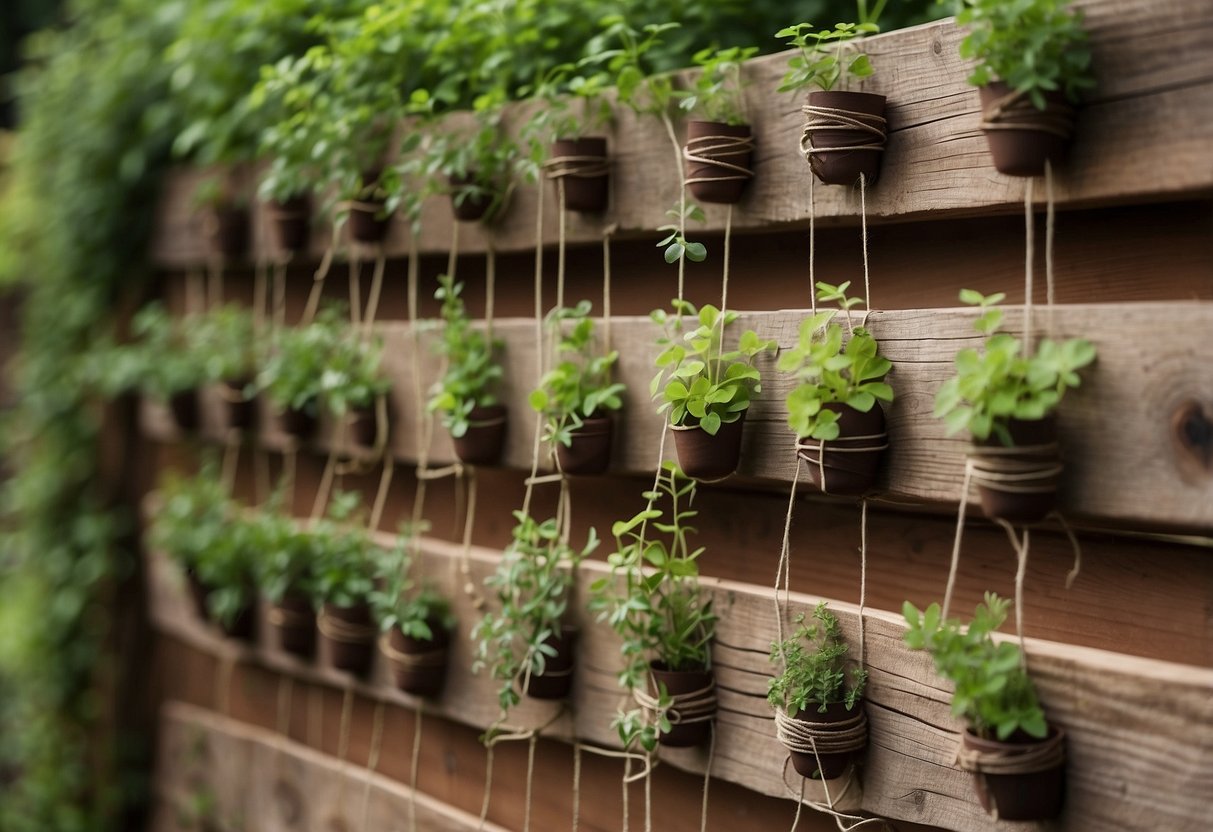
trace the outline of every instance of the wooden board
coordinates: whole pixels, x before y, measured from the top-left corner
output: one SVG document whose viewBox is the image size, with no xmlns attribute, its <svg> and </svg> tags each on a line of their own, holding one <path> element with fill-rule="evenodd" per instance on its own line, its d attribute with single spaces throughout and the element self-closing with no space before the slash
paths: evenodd
<svg viewBox="0 0 1213 832">
<path fill-rule="evenodd" d="M 1030 668 L 1049 717 L 1068 731 L 1071 766 L 1064 827 L 1068 830 L 1202 830 L 1213 778 L 1213 671 L 1031 639 L 1027 643 Z M 888 817 L 960 830 L 988 829 L 992 824 L 975 802 L 967 775 L 951 766 L 959 724 L 949 715 L 949 688 L 935 676 L 929 657 L 909 651 L 900 643 L 904 627 L 897 615 L 870 610 L 866 616 L 866 663 L 871 675 L 867 698 L 872 730 L 861 795 L 854 788 L 849 795 L 861 808 Z M 780 780 L 785 754 L 776 740 L 764 694 L 771 669 L 766 655 L 777 631 L 770 590 L 707 578 L 722 616 L 713 653 L 721 695 L 713 776 L 777 797 L 787 794 Z M 278 671 L 406 705 L 411 698 L 392 689 L 381 661 L 368 682 L 358 682 L 325 667 L 323 650 L 316 665 L 291 658 L 270 647 L 263 633 L 257 648 L 228 641 L 191 615 L 179 575 L 163 557 L 149 557 L 151 618 L 159 630 L 233 661 L 257 662 Z M 615 681 L 619 644 L 611 631 L 587 619 L 579 601 L 571 611 L 581 629 L 572 713 L 564 712 L 546 734 L 610 746 L 617 744 L 609 723 L 624 699 Z M 422 569 L 451 594 L 459 621 L 445 693 L 431 708 L 450 718 L 484 728 L 497 718 L 495 692 L 490 680 L 471 675 L 468 634 L 477 617 L 470 600 L 456 588 L 460 546 L 426 540 Z M 559 705 L 528 701 L 511 715 L 511 725 L 534 726 L 551 719 Z M 662 752 L 662 763 L 701 772 L 707 760 L 703 749 Z M 856 641 L 859 619 L 854 605 L 831 601 L 848 641 Z M 468 566 L 478 582 L 494 567 L 496 553 L 473 547 Z M 590 562 L 579 572 L 580 599 L 606 567 Z M 818 599 L 794 592 L 789 610 L 809 609 Z"/>
<path fill-rule="evenodd" d="M 1056 188 L 1062 206 L 1076 207 L 1173 199 L 1213 192 L 1213 169 L 1208 152 L 1213 143 L 1213 53 L 1207 47 L 1207 33 L 1213 24 L 1213 7 L 1203 0 L 1087 0 L 1078 4 L 1086 9 L 1098 86 L 1081 109 L 1076 140 Z M 949 20 L 882 35 L 866 44 L 877 71 L 862 89 L 888 95 L 890 135 L 880 180 L 866 197 L 871 222 L 907 220 L 929 214 L 933 217 L 1015 212 L 1023 202 L 1025 180 L 1001 176 L 992 167 L 982 133 L 977 91 L 964 82 L 970 68 L 956 54 L 963 32 Z M 803 226 L 809 215 L 809 173 L 797 147 L 803 120 L 800 96 L 775 93 L 789 52 L 752 60 L 747 67 L 747 103 L 756 138 L 755 178 L 734 217 L 735 230 Z M 663 213 L 678 197 L 675 151 L 659 121 L 620 111 L 611 140 L 613 163 L 613 205 L 602 218 L 571 217 L 567 237 L 572 242 L 597 241 L 611 224 L 623 235 L 648 234 L 668 221 Z M 207 249 L 191 196 L 206 173 L 186 170 L 171 180 L 165 192 L 151 258 L 162 266 L 178 266 L 205 259 Z M 471 225 L 461 232 L 463 249 L 483 251 L 490 242 L 500 252 L 535 246 L 536 188 L 520 186 L 503 220 L 490 231 Z M 824 221 L 855 222 L 861 204 L 855 189 L 820 186 L 815 191 L 815 215 Z M 446 198 L 433 198 L 425 205 L 421 251 L 443 251 L 450 247 L 452 220 Z M 555 197 L 546 193 L 544 241 L 556 241 Z M 407 250 L 406 232 L 398 221 L 387 243 L 387 251 L 399 255 Z M 272 254 L 264 213 L 256 220 L 258 255 Z M 723 229 L 725 210 L 709 208 L 707 230 Z M 328 244 L 325 229 L 317 229 L 311 252 L 316 257 Z M 525 118 L 525 108 L 516 108 L 509 120 L 516 128 Z M 457 113 L 448 123 L 453 127 L 467 119 Z"/>
<path fill-rule="evenodd" d="M 1213 329 L 1213 302 L 1069 305 L 1036 310 L 1036 325 L 1061 337 L 1082 335 L 1099 349 L 1099 363 L 1084 373 L 1084 386 L 1067 397 L 1059 414 L 1062 445 L 1067 467 L 1060 505 L 1069 516 L 1124 525 L 1166 526 L 1208 534 L 1213 527 L 1213 452 L 1200 430 L 1192 431 L 1196 443 L 1185 445 L 1187 418 L 1198 428 L 1213 420 L 1213 344 L 1198 335 Z M 956 352 L 981 340 L 972 330 L 972 310 L 873 311 L 867 323 L 895 368 L 889 378 L 899 398 L 887 411 L 890 449 L 886 454 L 880 487 L 886 500 L 921 503 L 955 502 L 959 499 L 967 439 L 948 436 L 932 412 L 935 391 L 950 373 Z M 622 423 L 617 426 L 613 470 L 619 472 L 653 471 L 664 427 L 647 395 L 658 328 L 645 318 L 613 318 L 611 345 L 620 351 L 617 378 L 628 386 Z M 739 480 L 791 481 L 796 465 L 783 400 L 790 387 L 769 356 L 760 363 L 766 384 L 749 412 Z M 526 399 L 536 380 L 534 321 L 497 320 L 494 333 L 505 341 L 502 397 L 511 415 L 505 467 L 530 469 L 534 418 Z M 385 367 L 393 382 L 393 451 L 400 459 L 417 459 L 415 389 L 427 390 L 441 368 L 425 354 L 420 389 L 413 386 L 413 335 L 407 323 L 380 324 L 385 343 Z M 751 328 L 785 348 L 793 344 L 804 310 L 744 313 L 734 326 L 734 335 Z M 145 430 L 163 439 L 175 435 L 162 409 L 149 404 L 144 411 Z M 439 427 L 430 452 L 435 463 L 453 459 L 449 439 Z M 211 436 L 217 438 L 218 401 L 211 398 L 205 413 Z M 269 426 L 261 441 L 280 450 L 286 440 Z M 1008 308 L 1005 327 L 1012 332 L 1022 326 L 1020 310 Z M 325 425 L 319 448 L 327 447 L 337 432 Z M 671 438 L 667 440 L 666 455 L 673 457 Z"/>
</svg>

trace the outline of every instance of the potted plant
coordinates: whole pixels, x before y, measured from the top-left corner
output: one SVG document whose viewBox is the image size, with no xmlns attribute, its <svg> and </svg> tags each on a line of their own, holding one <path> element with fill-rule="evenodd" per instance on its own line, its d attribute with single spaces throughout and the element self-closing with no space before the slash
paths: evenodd
<svg viewBox="0 0 1213 832">
<path fill-rule="evenodd" d="M 379 243 L 385 239 L 390 228 L 393 211 L 388 206 L 389 191 L 385 185 L 384 178 L 391 175 L 379 167 L 361 172 L 349 183 L 344 193 L 343 205 L 347 208 L 347 221 L 351 238 L 358 242 L 372 244 Z"/>
<path fill-rule="evenodd" d="M 1064 157 L 1074 125 L 1074 107 L 1084 90 L 1094 87 L 1090 52 L 1081 10 L 1070 9 L 1067 0 L 1032 0 L 1009 4 L 998 0 L 959 0 L 957 22 L 970 28 L 960 47 L 960 56 L 977 61 L 968 83 L 980 88 L 983 127 L 997 171 L 1011 176 L 1041 176 L 1047 161 L 1057 164 Z"/>
<path fill-rule="evenodd" d="M 752 176 L 751 163 L 753 148 L 752 131 L 746 116 L 742 63 L 757 53 L 757 47 L 734 47 L 726 49 L 705 49 L 694 55 L 694 63 L 702 68 L 691 89 L 681 95 L 680 107 L 698 117 L 687 123 L 687 141 L 684 150 L 686 161 L 686 185 L 694 196 L 702 202 L 732 204 L 738 202 Z"/>
<path fill-rule="evenodd" d="M 253 425 L 255 410 L 255 369 L 258 365 L 260 344 L 250 311 L 235 304 L 226 304 L 190 321 L 188 330 L 191 349 L 203 357 L 209 381 L 216 382 L 223 406 L 225 429 L 247 429 Z"/>
<path fill-rule="evenodd" d="M 963 769 L 973 772 L 976 791 L 982 807 L 1001 820 L 1044 820 L 1059 816 L 1064 796 L 1064 731 L 1047 722 L 1018 646 L 1012 641 L 995 642 L 991 634 L 1005 622 L 1009 602 L 988 591 L 982 604 L 977 605 L 973 620 L 966 626 L 956 619 L 941 620 L 940 606 L 933 603 L 923 612 L 907 601 L 903 609 L 908 627 L 904 640 L 911 648 L 929 651 L 939 674 L 955 685 L 951 712 L 966 722 L 957 759 Z"/>
<path fill-rule="evenodd" d="M 449 603 L 432 584 L 418 580 L 413 575 L 414 563 L 410 553 L 417 531 L 407 524 L 401 528 L 395 547 L 383 551 L 377 566 L 376 587 L 370 596 L 372 613 L 383 635 L 380 646 L 389 664 L 398 689 L 419 696 L 433 696 L 440 691 L 445 679 L 450 636 L 455 624 Z"/>
<path fill-rule="evenodd" d="M 501 108 L 493 106 L 476 111 L 476 128 L 469 134 L 441 133 L 433 137 L 423 155 L 423 171 L 433 182 L 438 176 L 445 179 L 445 191 L 450 197 L 454 218 L 461 222 L 493 222 L 502 214 L 510 190 L 513 171 L 519 155 L 519 146 L 503 131 Z"/>
<path fill-rule="evenodd" d="M 699 512 L 691 510 L 696 484 L 682 475 L 675 463 L 664 461 L 646 509 L 627 521 L 616 522 L 612 529 L 617 548 L 608 558 L 612 577 L 599 579 L 591 585 L 591 608 L 621 636 L 625 665 L 618 676 L 621 684 L 636 696 L 641 708 L 620 714 L 614 725 L 625 747 L 638 744 L 650 752 L 659 743 L 677 748 L 698 745 L 708 738 L 715 712 L 714 678 L 711 667 L 711 645 L 717 619 L 710 595 L 699 586 L 697 560 L 704 548 L 691 549 L 687 535 L 694 530 L 686 524 Z M 668 500 L 668 514 L 654 505 L 658 499 Z M 647 537 L 650 526 L 663 534 L 665 539 Z"/>
<path fill-rule="evenodd" d="M 306 440 L 314 434 L 326 386 L 332 386 L 326 375 L 344 329 L 339 311 L 331 307 L 322 310 L 312 323 L 295 327 L 278 328 L 272 333 L 269 354 L 257 378 L 257 386 L 277 411 L 281 427 L 288 434 L 299 440 Z"/>
<path fill-rule="evenodd" d="M 350 429 L 355 441 L 365 447 L 374 447 L 380 439 L 381 434 L 386 438 L 392 416 L 386 397 L 391 385 L 382 368 L 383 345 L 381 338 L 369 338 L 355 328 L 341 323 L 336 326 L 332 348 L 320 381 L 319 396 L 333 416 L 339 419 L 348 413 L 352 414 Z M 382 399 L 385 405 L 386 424 L 379 425 L 378 402 Z"/>
<path fill-rule="evenodd" d="M 761 376 L 754 364 L 759 354 L 776 351 L 776 342 L 762 340 L 751 330 L 740 335 L 737 349 L 725 351 L 723 347 L 724 329 L 739 316 L 735 311 L 721 311 L 709 304 L 697 310 L 690 302 L 674 301 L 674 315 L 656 309 L 650 317 L 665 331 L 658 343 L 663 349 L 655 361 L 658 370 L 651 387 L 653 398 L 662 400 L 657 412 L 666 414 L 673 431 L 679 461 L 685 475 L 698 479 L 719 479 L 734 473 L 739 462 L 744 419 L 753 394 L 761 391 Z M 681 323 L 683 315 L 695 317 L 699 326 L 682 336 Z"/>
<path fill-rule="evenodd" d="M 364 677 L 369 671 L 373 661 L 377 628 L 372 618 L 369 600 L 374 589 L 375 567 L 379 554 L 365 529 L 352 520 L 359 499 L 357 493 L 338 493 L 333 495 L 328 516 L 314 524 L 311 530 L 315 560 L 314 566 L 313 605 L 318 611 L 317 625 L 322 642 L 326 645 L 329 662 L 338 669 Z"/>
<path fill-rule="evenodd" d="M 457 457 L 466 464 L 491 465 L 499 461 L 504 447 L 507 412 L 497 399 L 495 388 L 502 375 L 502 368 L 495 360 L 494 352 L 502 346 L 499 340 L 490 341 L 481 330 L 473 328 L 462 298 L 463 284 L 443 274 L 439 279 L 440 285 L 434 296 L 442 303 L 443 330 L 436 350 L 446 363 L 442 377 L 431 389 L 428 408 L 441 414 L 442 423 L 450 432 Z"/>
<path fill-rule="evenodd" d="M 885 4 L 884 0 L 878 0 L 869 15 L 866 0 L 859 0 L 859 23 L 839 23 L 832 29 L 815 30 L 811 23 L 802 23 L 787 27 L 776 33 L 776 37 L 786 39 L 796 53 L 788 60 L 788 68 L 777 91 L 789 93 L 817 86 L 808 96 L 805 112 L 808 116 L 801 141 L 801 149 L 814 175 L 825 184 L 854 185 L 861 175 L 869 185 L 878 178 L 886 135 L 885 96 L 872 93 L 834 89 L 844 79 L 865 79 L 873 74 L 873 67 L 867 55 L 856 48 L 854 41 L 880 30 L 876 22 Z"/>
<path fill-rule="evenodd" d="M 280 513 L 282 495 L 278 493 L 265 508 L 247 520 L 251 551 L 255 553 L 257 582 L 262 594 L 270 604 L 267 619 L 281 649 L 298 656 L 309 657 L 314 654 L 316 621 L 312 601 L 315 592 L 316 560 L 312 536 L 292 519 Z"/>
<path fill-rule="evenodd" d="M 517 510 L 513 538 L 493 574 L 486 579 L 486 585 L 493 590 L 500 609 L 487 612 L 472 632 L 476 655 L 473 672 L 487 668 L 500 685 L 498 696 L 503 716 L 526 695 L 536 699 L 551 700 L 566 698 L 571 690 L 576 630 L 565 620 L 578 564 L 600 544 L 595 531 L 591 526 L 585 546 L 579 551 L 572 548 L 562 537 L 556 518 L 540 522 Z"/>
<path fill-rule="evenodd" d="M 821 600 L 816 606 L 810 623 L 802 611 L 794 618 L 795 629 L 787 640 L 772 643 L 770 661 L 782 665 L 782 672 L 768 683 L 768 702 L 781 713 L 776 720 L 780 739 L 788 744 L 793 764 L 798 773 L 807 778 L 834 779 L 843 775 L 857 752 L 866 745 L 866 721 L 861 700 L 868 673 L 861 667 L 846 668 L 848 647 L 842 637 L 838 621 Z M 804 736 L 812 736 L 809 748 L 817 750 L 803 751 Z M 785 719 L 800 724 L 785 727 Z"/>
<path fill-rule="evenodd" d="M 797 385 L 787 394 L 788 423 L 798 438 L 797 453 L 809 463 L 808 474 L 813 484 L 824 492 L 846 495 L 862 495 L 874 486 L 882 448 L 887 446 L 884 414 L 878 402 L 893 402 L 893 389 L 883 381 L 892 364 L 878 354 L 878 343 L 865 327 L 853 327 L 849 311 L 864 299 L 846 297 L 849 281 L 838 286 L 817 282 L 818 302 L 836 302 L 845 316 L 847 342 L 844 348 L 844 330 L 835 320 L 839 310 L 826 309 L 802 321 L 796 346 L 781 355 L 777 364 L 779 371 L 791 374 Z"/>
<path fill-rule="evenodd" d="M 200 422 L 198 389 L 209 380 L 206 357 L 194 349 L 190 332 L 193 319 L 176 320 L 158 303 L 152 303 L 140 310 L 132 320 L 134 342 L 114 347 L 106 351 L 98 362 L 98 373 L 107 392 L 114 394 L 137 387 L 142 394 L 167 406 L 178 428 L 186 432 L 196 431 Z"/>
<path fill-rule="evenodd" d="M 617 350 L 601 356 L 594 356 L 594 322 L 589 316 L 591 302 L 583 300 L 575 308 L 554 308 L 547 318 L 547 325 L 557 342 L 558 363 L 544 375 L 538 388 L 530 394 L 530 404 L 544 421 L 543 440 L 554 448 L 560 472 L 571 474 L 601 474 L 610 463 L 613 422 L 610 413 L 621 409 L 624 385 L 610 382 L 612 369 L 618 358 Z"/>
<path fill-rule="evenodd" d="M 529 147 L 529 159 L 523 163 L 531 169 L 532 178 L 537 176 L 539 168 L 546 169 L 547 178 L 564 183 L 564 209 L 582 213 L 600 213 L 606 209 L 609 197 L 609 161 L 607 137 L 595 134 L 609 127 L 612 117 L 611 107 L 604 95 L 610 79 L 605 73 L 578 74 L 574 64 L 560 64 L 545 71 L 534 87 L 532 97 L 537 103 L 533 115 L 522 130 Z"/>
<path fill-rule="evenodd" d="M 1015 523 L 1038 522 L 1052 511 L 1062 466 L 1059 454 L 1055 411 L 1067 390 L 1080 386 L 1079 370 L 1095 361 L 1096 349 L 1088 340 L 1075 338 L 1059 342 L 1042 338 L 1034 351 L 1026 349 L 1022 340 L 999 330 L 1004 315 L 997 305 L 1005 296 L 1001 293 L 986 297 L 973 290 L 961 290 L 960 301 L 983 310 L 973 328 L 985 337 L 982 349 L 965 348 L 955 358 L 956 375 L 945 382 L 935 397 L 935 416 L 945 420 L 949 436 L 966 429 L 975 443 L 970 451 L 971 478 L 978 488 L 985 516 Z"/>
</svg>

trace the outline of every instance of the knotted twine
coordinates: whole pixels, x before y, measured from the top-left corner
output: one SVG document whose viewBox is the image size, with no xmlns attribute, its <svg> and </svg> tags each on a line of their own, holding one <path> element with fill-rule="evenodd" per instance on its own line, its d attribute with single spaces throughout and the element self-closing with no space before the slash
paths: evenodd
<svg viewBox="0 0 1213 832">
<path fill-rule="evenodd" d="M 688 140 L 682 151 L 682 157 L 687 163 L 694 164 L 712 165 L 730 172 L 724 175 L 690 177 L 685 179 L 684 186 L 701 183 L 736 181 L 748 181 L 754 177 L 753 170 L 731 159 L 745 159 L 754 151 L 755 143 L 752 135 L 743 137 L 716 135 L 709 135 Z"/>
<path fill-rule="evenodd" d="M 530 832 L 531 801 L 534 767 L 534 757 L 538 736 L 566 713 L 567 707 L 565 703 L 560 703 L 551 718 L 539 726 L 527 729 L 510 727 L 499 721 L 488 730 L 484 742 L 486 753 L 486 772 L 481 810 L 479 818 L 478 830 L 483 830 L 488 814 L 491 799 L 495 746 L 501 742 L 528 741 L 528 761 L 526 778 L 523 832 Z"/>
<path fill-rule="evenodd" d="M 1046 110 L 1039 110 L 1024 91 L 1014 90 L 993 102 L 991 106 L 983 110 L 980 128 L 983 132 L 1004 131 L 1036 131 L 1049 133 L 1067 140 L 1073 133 L 1075 109 L 1066 101 L 1050 101 Z"/>
<path fill-rule="evenodd" d="M 801 107 L 806 119 L 800 142 L 801 154 L 813 170 L 813 155 L 823 152 L 866 152 L 883 153 L 887 137 L 887 122 L 884 117 L 845 109 L 806 104 Z M 867 139 L 861 139 L 855 144 L 836 147 L 816 147 L 813 143 L 814 134 L 836 130 L 853 130 L 866 135 Z"/>
<path fill-rule="evenodd" d="M 548 159 L 543 163 L 544 175 L 548 179 L 561 185 L 566 178 L 585 179 L 593 179 L 608 175 L 610 170 L 610 163 L 608 157 L 604 155 L 575 155 L 555 156 Z"/>
</svg>

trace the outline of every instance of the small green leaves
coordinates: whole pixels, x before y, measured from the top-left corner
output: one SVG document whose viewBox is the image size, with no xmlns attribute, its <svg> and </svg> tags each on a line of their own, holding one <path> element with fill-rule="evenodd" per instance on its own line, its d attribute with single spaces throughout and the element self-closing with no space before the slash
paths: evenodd
<svg viewBox="0 0 1213 832">
<path fill-rule="evenodd" d="M 825 712 L 829 704 L 844 703 L 849 711 L 861 697 L 866 683 L 866 673 L 860 668 L 852 668 L 850 686 L 846 684 L 846 669 L 848 646 L 843 639 L 838 621 L 821 600 L 813 612 L 814 623 L 807 623 L 803 612 L 797 614 L 794 620 L 796 628 L 786 641 L 771 643 L 770 662 L 783 664 L 782 671 L 768 683 L 768 700 L 771 705 L 793 715 L 802 710 Z"/>
<path fill-rule="evenodd" d="M 788 46 L 798 50 L 788 61 L 787 70 L 778 89 L 779 92 L 791 92 L 814 86 L 825 91 L 832 90 L 844 74 L 861 79 L 872 75 L 874 69 L 867 55 L 857 51 L 853 41 L 880 30 L 873 20 L 859 23 L 839 23 L 832 29 L 815 30 L 811 23 L 801 23 L 781 29 L 774 37 L 789 41 Z"/>
</svg>

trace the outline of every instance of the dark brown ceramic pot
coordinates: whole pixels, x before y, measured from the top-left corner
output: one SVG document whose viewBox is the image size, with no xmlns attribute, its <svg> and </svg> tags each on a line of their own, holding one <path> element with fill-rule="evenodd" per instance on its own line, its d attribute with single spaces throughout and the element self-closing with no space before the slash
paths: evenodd
<svg viewBox="0 0 1213 832">
<path fill-rule="evenodd" d="M 993 82 L 979 89 L 983 117 L 982 124 L 996 169 L 1001 173 L 1012 176 L 1031 177 L 1043 175 L 1046 161 L 1056 166 L 1064 160 L 1074 125 L 1074 109 L 1061 91 L 1045 93 L 1046 110 L 1039 110 L 1027 96 L 1016 96 L 1014 90 L 1001 82 Z"/>
<path fill-rule="evenodd" d="M 248 382 L 247 378 L 233 381 L 220 382 L 219 391 L 223 406 L 225 428 L 244 430 L 252 427 L 255 416 L 255 398 L 246 398 L 244 392 Z"/>
<path fill-rule="evenodd" d="M 1017 525 L 1042 521 L 1054 509 L 1061 466 L 1057 443 L 1057 428 L 1055 414 L 1050 414 L 1043 419 L 1030 421 L 1011 419 L 1006 425 L 1013 443 L 1011 447 L 1004 446 L 997 436 L 992 434 L 988 439 L 974 445 L 970 451 L 974 467 L 973 479 L 976 484 L 985 516 L 991 519 L 1000 519 Z M 1015 479 L 1000 483 L 989 478 L 1009 475 Z"/>
<path fill-rule="evenodd" d="M 882 450 L 887 443 L 884 414 L 878 403 L 865 414 L 844 405 L 829 403 L 822 407 L 839 414 L 840 437 L 824 442 L 824 457 L 819 440 L 807 439 L 798 442 L 798 454 L 805 461 L 809 478 L 813 485 L 825 493 L 849 496 L 863 495 L 875 487 Z"/>
<path fill-rule="evenodd" d="M 475 183 L 475 176 L 470 174 L 463 176 L 452 176 L 447 179 L 451 188 L 452 210 L 456 220 L 463 222 L 476 222 L 484 219 L 492 203 L 492 199 L 487 194 L 478 191 L 464 195 L 460 198 L 462 189 Z"/>
<path fill-rule="evenodd" d="M 282 201 L 271 201 L 269 205 L 269 214 L 279 248 L 285 252 L 294 253 L 301 252 L 307 248 L 310 235 L 311 204 L 309 196 L 298 196 Z"/>
<path fill-rule="evenodd" d="M 440 692 L 444 683 L 448 657 L 449 633 L 439 620 L 429 620 L 429 625 L 434 637 L 432 641 L 417 639 L 406 635 L 397 628 L 390 630 L 387 647 L 384 651 L 389 663 L 391 674 L 398 689 L 417 696 L 433 696 Z"/>
<path fill-rule="evenodd" d="M 582 425 L 571 433 L 571 443 L 568 447 L 557 442 L 556 451 L 560 470 L 566 474 L 579 475 L 595 475 L 603 473 L 608 467 L 611 455 L 613 420 L 607 416 L 586 418 Z"/>
<path fill-rule="evenodd" d="M 314 654 L 316 625 L 315 613 L 309 598 L 296 594 L 286 594 L 279 603 L 271 607 L 268 614 L 268 623 L 276 635 L 277 642 L 282 650 L 303 657 L 310 657 Z"/>
<path fill-rule="evenodd" d="M 885 140 L 871 130 L 845 126 L 828 126 L 812 132 L 812 144 L 814 148 L 809 160 L 811 171 L 825 184 L 852 186 L 856 185 L 862 173 L 868 186 L 878 179 Z M 835 91 L 827 92 L 819 91 L 808 94 L 808 102 L 810 106 L 843 111 L 848 118 L 856 119 L 884 133 L 888 130 L 884 120 L 886 101 L 884 96 L 870 93 Z M 830 149 L 870 145 L 875 149 L 837 150 Z M 810 116 L 810 120 L 827 121 L 829 116 Z"/>
<path fill-rule="evenodd" d="M 214 207 L 211 211 L 210 221 L 211 229 L 211 244 L 213 252 L 228 261 L 240 260 L 248 252 L 250 226 L 249 211 L 243 207 L 226 205 Z"/>
<path fill-rule="evenodd" d="M 377 630 L 372 621 L 369 607 L 365 604 L 345 608 L 326 603 L 323 607 L 323 615 L 317 623 L 321 638 L 326 644 L 330 664 L 335 668 L 364 677 L 370 670 L 374 657 Z"/>
<path fill-rule="evenodd" d="M 543 675 L 532 675 L 525 683 L 524 694 L 534 699 L 555 700 L 563 699 L 568 696 L 572 686 L 576 630 L 569 627 L 561 627 L 561 636 L 550 636 L 544 643 L 556 649 L 556 655 L 546 658 L 545 669 Z"/>
<path fill-rule="evenodd" d="M 586 137 L 579 139 L 557 139 L 551 147 L 551 173 L 563 180 L 565 193 L 565 207 L 569 210 L 581 213 L 600 213 L 606 209 L 609 196 L 609 185 L 607 139 L 600 137 Z"/>
<path fill-rule="evenodd" d="M 182 432 L 192 432 L 197 429 L 200 422 L 198 397 L 195 388 L 174 393 L 169 399 L 169 408 L 175 423 Z"/>
<path fill-rule="evenodd" d="M 696 693 L 704 690 L 714 683 L 713 673 L 707 670 L 676 671 L 667 669 L 662 663 L 654 662 L 649 666 L 653 681 L 664 686 L 667 692 L 672 696 Z M 705 721 L 674 723 L 669 731 L 659 733 L 658 740 L 660 744 L 670 747 L 691 747 L 700 745 L 709 738 L 712 727 L 711 722 Z M 658 694 L 658 689 L 651 687 L 650 692 L 655 698 Z"/>
<path fill-rule="evenodd" d="M 731 125 L 719 122 L 689 121 L 687 128 L 687 152 L 701 161 L 686 160 L 687 185 L 694 197 L 702 202 L 722 204 L 732 204 L 739 201 L 747 185 L 752 178 L 752 132 L 749 125 Z M 745 169 L 739 172 L 730 165 Z"/>
<path fill-rule="evenodd" d="M 791 751 L 790 755 L 795 769 L 800 775 L 807 778 L 831 780 L 842 776 L 857 752 L 822 753 L 816 754 Z M 825 712 L 820 712 L 816 704 L 812 704 L 809 709 L 799 711 L 794 718 L 801 721 L 820 724 L 838 724 L 855 716 L 855 710 L 847 710 L 844 702 L 827 704 Z M 820 760 L 820 776 L 818 772 L 818 760 Z M 855 707 L 863 707 L 860 703 Z"/>
<path fill-rule="evenodd" d="M 994 774 L 978 771 L 973 772 L 975 791 L 984 810 L 1004 821 L 1037 821 L 1059 817 L 1064 802 L 1065 780 L 1064 755 L 1064 733 L 1052 727 L 1049 734 L 1043 741 L 1024 736 L 1005 742 L 983 739 L 966 730 L 962 737 L 962 742 L 966 750 L 1000 755 L 1005 758 L 1031 749 L 1033 753 L 1049 751 L 1053 762 L 1043 770 L 1020 774 Z"/>
<path fill-rule="evenodd" d="M 382 199 L 364 198 L 352 202 L 349 209 L 348 224 L 351 238 L 356 242 L 373 244 L 383 241 L 387 235 L 391 222 L 391 214 L 384 214 L 385 203 Z"/>
<path fill-rule="evenodd" d="M 318 423 L 318 419 L 314 412 L 308 405 L 302 408 L 287 408 L 279 413 L 279 425 L 284 432 L 298 440 L 303 441 L 310 439 L 315 433 Z"/>
<path fill-rule="evenodd" d="M 676 451 L 680 467 L 687 476 L 704 480 L 714 480 L 726 477 L 736 471 L 739 462 L 745 417 L 744 410 L 736 422 L 722 424 L 714 436 L 709 434 L 697 425 L 689 427 L 677 426 L 673 427 Z"/>
<path fill-rule="evenodd" d="M 507 426 L 507 411 L 501 404 L 474 408 L 469 415 L 470 426 L 463 437 L 453 437 L 454 451 L 461 462 L 471 465 L 494 465 L 499 462 L 503 451 Z"/>
<path fill-rule="evenodd" d="M 371 448 L 375 446 L 378 436 L 379 427 L 376 406 L 371 406 L 352 409 L 350 415 L 350 427 L 351 435 L 356 443 L 363 447 Z"/>
</svg>

